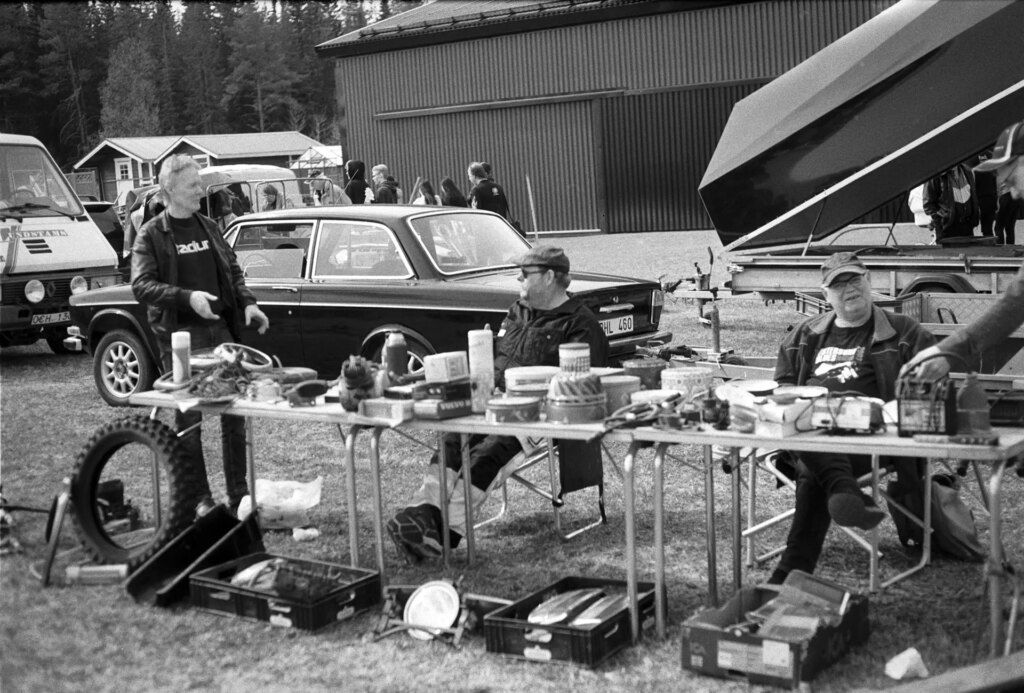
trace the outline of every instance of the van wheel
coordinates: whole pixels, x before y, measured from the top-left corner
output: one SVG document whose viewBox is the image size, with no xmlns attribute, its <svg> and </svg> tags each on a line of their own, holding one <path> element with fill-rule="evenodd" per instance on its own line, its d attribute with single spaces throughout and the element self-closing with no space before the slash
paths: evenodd
<svg viewBox="0 0 1024 693">
<path fill-rule="evenodd" d="M 143 343 L 136 335 L 124 330 L 116 330 L 107 334 L 101 339 L 94 352 L 93 367 L 94 380 L 101 398 L 111 406 L 127 406 L 130 395 L 151 389 L 157 374 L 157 369 Z"/>
<path fill-rule="evenodd" d="M 98 428 L 77 456 L 71 482 L 71 499 L 75 530 L 86 552 L 101 563 L 126 563 L 131 572 L 190 525 L 195 513 L 194 481 L 189 478 L 191 468 L 174 430 L 157 420 L 142 416 L 132 416 L 115 421 Z"/>
</svg>

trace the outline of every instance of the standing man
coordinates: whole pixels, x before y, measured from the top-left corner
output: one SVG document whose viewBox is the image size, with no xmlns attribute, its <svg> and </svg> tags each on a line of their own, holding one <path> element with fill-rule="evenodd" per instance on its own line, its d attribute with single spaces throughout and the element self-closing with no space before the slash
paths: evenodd
<svg viewBox="0 0 1024 693">
<path fill-rule="evenodd" d="M 400 188 L 393 176 L 390 175 L 387 165 L 383 164 L 378 164 L 373 167 L 372 172 L 372 180 L 375 186 L 374 195 L 374 203 L 379 204 L 403 204 L 404 198 L 404 193 Z"/>
<path fill-rule="evenodd" d="M 570 263 L 562 249 L 550 246 L 538 246 L 525 254 L 519 261 L 520 298 L 509 310 L 497 334 L 494 368 L 496 385 L 503 389 L 505 369 L 512 367 L 559 364 L 558 347 L 563 343 L 582 342 L 590 345 L 591 365 L 606 366 L 609 347 L 606 335 L 592 312 L 576 298 L 568 295 Z M 425 471 L 421 488 L 415 493 L 411 504 L 387 522 L 387 531 L 403 556 L 415 563 L 425 558 L 441 556 L 442 550 L 441 492 L 436 466 Z M 469 438 L 472 486 L 471 495 L 474 509 L 481 507 L 487 498 L 487 490 L 505 465 L 523 449 L 515 436 L 474 435 Z M 456 546 L 466 531 L 463 480 L 452 475 L 447 497 L 452 499 L 448 506 L 452 546 Z M 447 466 L 454 470 L 461 470 L 460 436 L 447 434 L 444 439 Z M 438 464 L 436 453 L 431 460 L 431 465 Z"/>
<path fill-rule="evenodd" d="M 938 345 L 923 351 L 904 367 L 903 371 L 918 370 L 921 378 L 936 379 L 947 374 L 951 368 L 947 358 L 932 357 L 939 352 L 950 352 L 962 358 L 970 364 L 976 364 L 983 350 L 1005 340 L 1024 320 L 1024 263 L 1001 298 L 972 323 L 941 341 Z M 1010 125 L 1000 134 L 991 157 L 977 167 L 981 171 L 995 171 L 997 189 L 1011 196 L 1012 200 L 1019 204 L 1024 197 L 1024 120 Z"/>
<path fill-rule="evenodd" d="M 887 401 L 895 398 L 895 385 L 900 368 L 921 350 L 933 344 L 935 340 L 918 322 L 907 316 L 884 311 L 872 303 L 867 267 L 852 252 L 838 252 L 829 257 L 822 266 L 822 288 L 833 311 L 809 318 L 792 330 L 780 346 L 774 380 L 782 384 L 823 386 L 831 392 L 875 397 Z M 871 456 L 813 452 L 800 452 L 797 468 L 795 511 L 783 554 L 769 580 L 770 584 L 781 584 L 793 569 L 813 574 L 829 527 L 833 520 L 840 526 L 872 529 L 886 516 L 870 497 L 861 492 L 856 479 L 871 470 Z M 917 473 L 915 460 L 893 460 L 900 476 Z"/>
<path fill-rule="evenodd" d="M 472 162 L 468 168 L 467 173 L 471 188 L 468 201 L 470 207 L 494 212 L 511 221 L 508 201 L 503 188 L 492 180 L 489 171 L 489 165 L 483 162 Z"/>
<path fill-rule="evenodd" d="M 269 328 L 269 320 L 257 305 L 256 298 L 246 286 L 234 252 L 226 243 L 215 221 L 198 213 L 203 192 L 199 177 L 199 165 L 187 155 L 169 156 L 160 167 L 159 180 L 166 209 L 142 226 L 133 246 L 131 281 L 135 298 L 146 306 L 149 323 L 158 343 L 163 373 L 171 371 L 171 333 L 184 329 L 190 333 L 192 349 L 210 348 L 226 342 L 239 342 L 242 324 L 256 324 L 261 335 Z M 229 504 L 233 511 L 247 492 L 244 420 L 240 417 L 224 415 L 222 419 L 223 462 Z M 197 505 L 211 502 L 199 426 L 181 439 L 192 463 Z M 175 412 L 179 431 L 201 422 L 200 412 Z"/>
<path fill-rule="evenodd" d="M 973 236 L 975 227 L 978 223 L 980 214 L 973 173 L 965 164 L 960 163 L 926 182 L 923 200 L 924 211 L 931 217 L 936 245 L 946 239 L 956 237 Z"/>
</svg>

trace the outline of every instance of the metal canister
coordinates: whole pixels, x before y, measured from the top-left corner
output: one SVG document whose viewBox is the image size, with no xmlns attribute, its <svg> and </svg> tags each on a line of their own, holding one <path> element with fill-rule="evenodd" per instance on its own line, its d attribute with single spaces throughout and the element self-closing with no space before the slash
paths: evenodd
<svg viewBox="0 0 1024 693">
<path fill-rule="evenodd" d="M 590 372 L 590 348 L 588 344 L 584 343 L 565 343 L 558 346 L 560 370 L 564 373 L 572 373 L 585 374 Z"/>
</svg>

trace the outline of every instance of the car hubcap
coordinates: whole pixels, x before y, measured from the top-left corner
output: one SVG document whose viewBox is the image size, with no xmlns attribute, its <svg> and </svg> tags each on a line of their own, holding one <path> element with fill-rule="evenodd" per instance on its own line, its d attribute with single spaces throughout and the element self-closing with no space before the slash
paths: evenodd
<svg viewBox="0 0 1024 693">
<path fill-rule="evenodd" d="M 138 357 L 132 349 L 123 343 L 116 343 L 111 345 L 103 362 L 103 376 L 109 390 L 117 396 L 126 396 L 134 391 L 138 384 L 140 378 Z"/>
</svg>

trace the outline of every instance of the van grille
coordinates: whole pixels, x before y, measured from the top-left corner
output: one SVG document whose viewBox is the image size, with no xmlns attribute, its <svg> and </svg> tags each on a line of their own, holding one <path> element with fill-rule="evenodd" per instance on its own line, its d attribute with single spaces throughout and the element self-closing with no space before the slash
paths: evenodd
<svg viewBox="0 0 1024 693">
<path fill-rule="evenodd" d="M 43 301 L 47 303 L 56 302 L 66 303 L 71 296 L 70 283 L 70 278 L 60 278 L 42 280 L 43 284 L 47 291 L 47 296 Z M 2 288 L 2 305 L 25 304 L 24 290 L 28 280 L 16 281 L 6 281 Z"/>
</svg>

